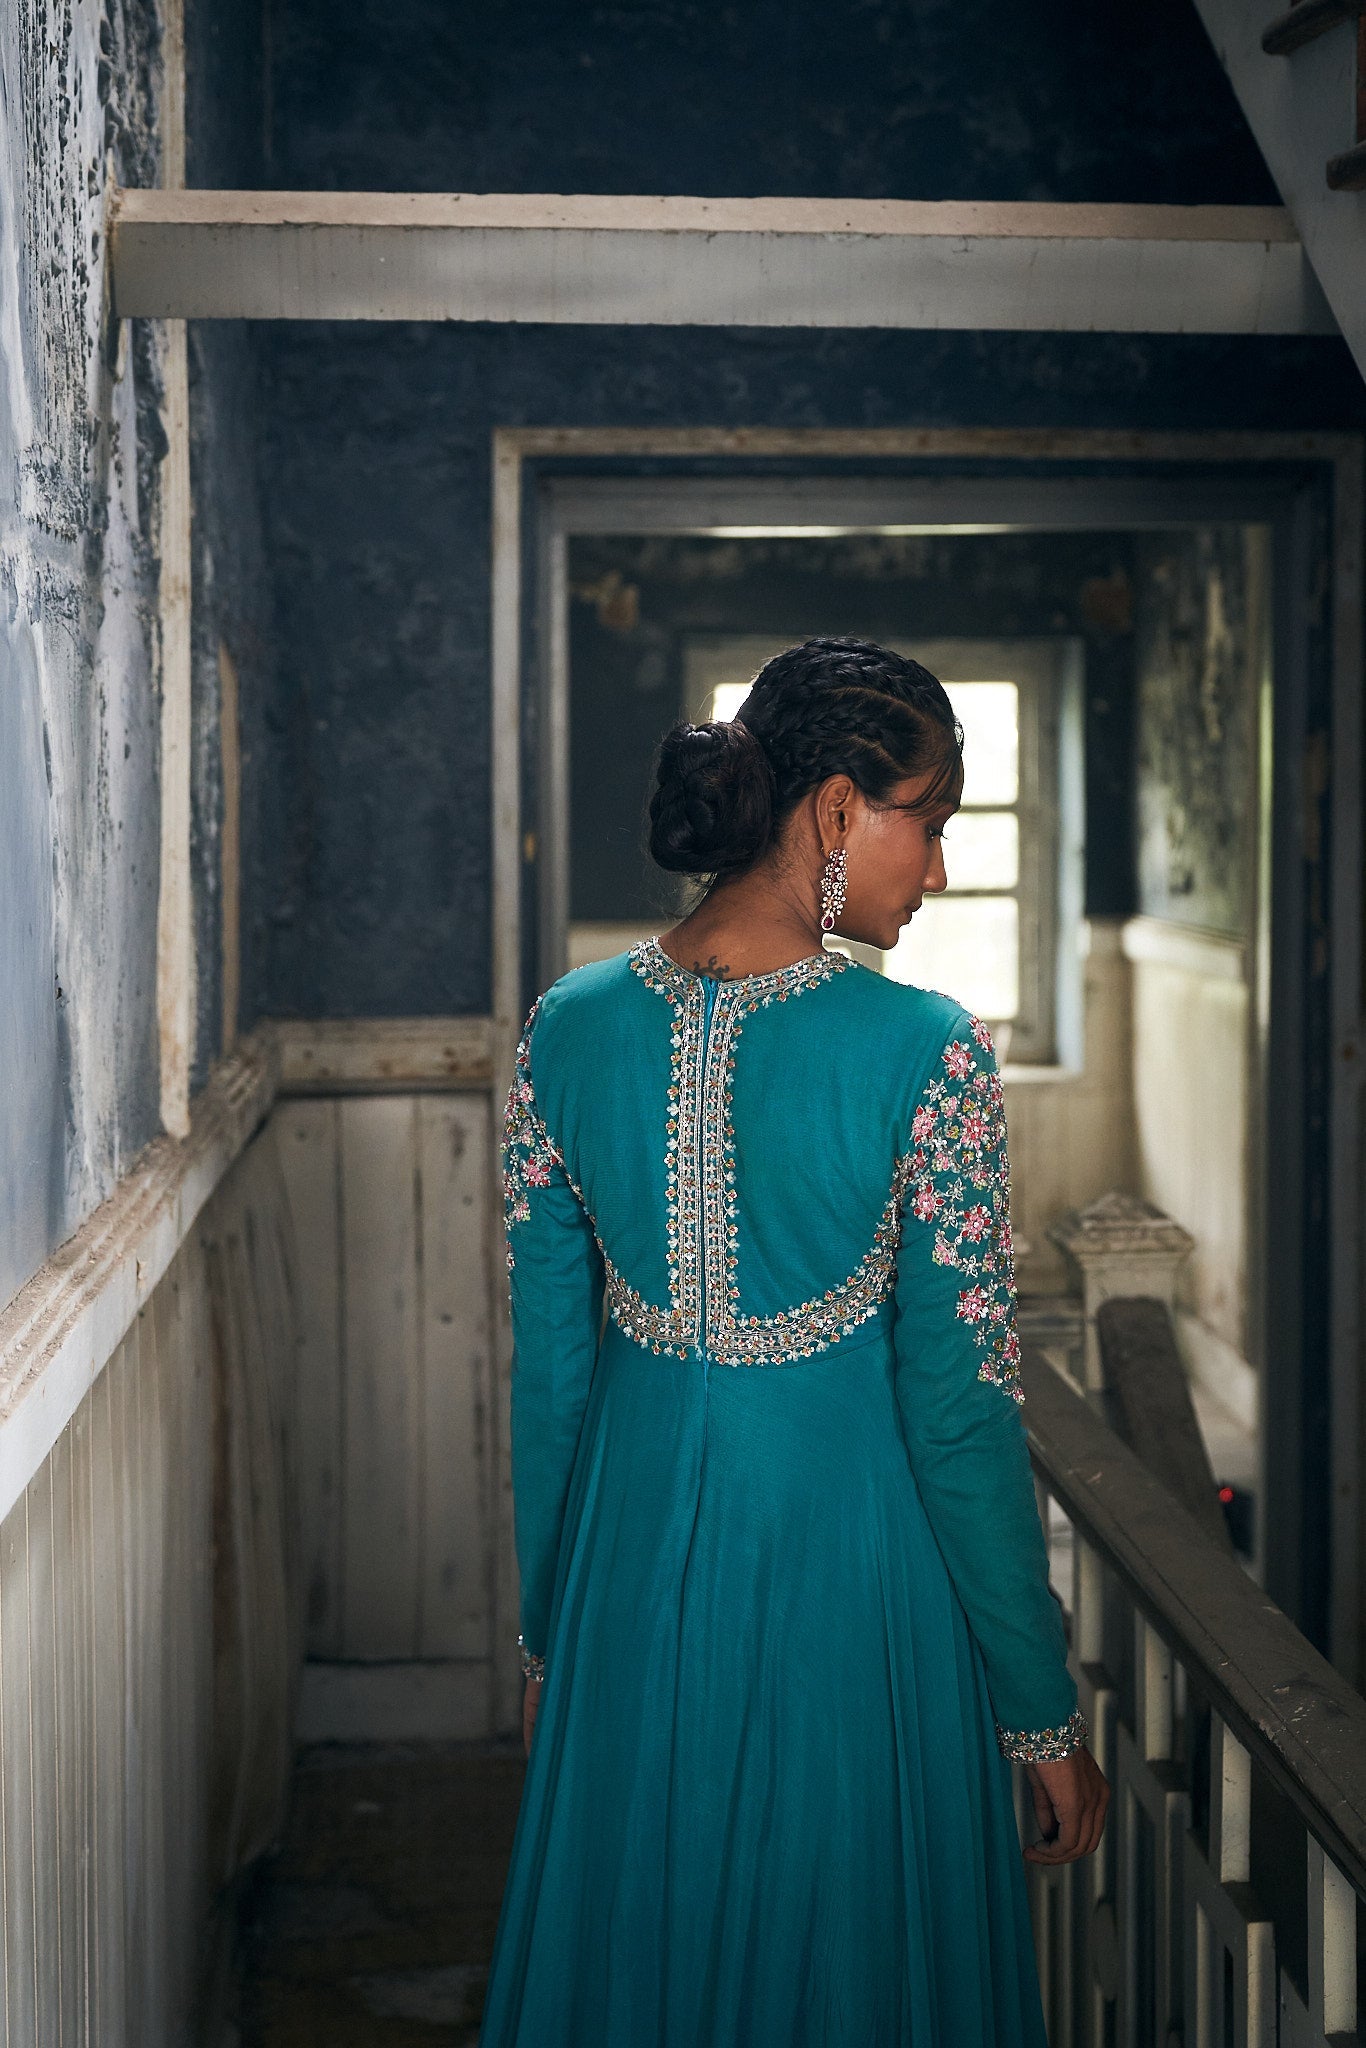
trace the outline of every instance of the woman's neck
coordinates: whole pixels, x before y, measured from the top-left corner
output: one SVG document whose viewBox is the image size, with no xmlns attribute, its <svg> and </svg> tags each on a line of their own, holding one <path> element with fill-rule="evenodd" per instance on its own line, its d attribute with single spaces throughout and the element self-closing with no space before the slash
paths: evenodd
<svg viewBox="0 0 1366 2048">
<path fill-rule="evenodd" d="M 746 877 L 716 887 L 692 914 L 661 935 L 660 942 L 674 960 L 693 971 L 724 979 L 773 972 L 822 951 L 822 937 L 814 905 L 806 906 L 788 878 Z"/>
</svg>

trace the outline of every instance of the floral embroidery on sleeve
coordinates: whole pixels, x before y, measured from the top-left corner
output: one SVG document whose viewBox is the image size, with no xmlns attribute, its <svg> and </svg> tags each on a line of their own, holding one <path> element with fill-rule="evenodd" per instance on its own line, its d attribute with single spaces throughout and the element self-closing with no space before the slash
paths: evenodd
<svg viewBox="0 0 1366 2048">
<path fill-rule="evenodd" d="M 536 1109 L 530 1063 L 530 1042 L 540 1005 L 539 998 L 531 1010 L 516 1052 L 513 1078 L 504 1113 L 503 1171 L 504 1217 L 507 1240 L 507 1263 L 510 1270 L 515 1263 L 512 1242 L 513 1226 L 531 1218 L 530 1190 L 548 1187 L 555 1164 L 562 1164 L 559 1153 Z"/>
<path fill-rule="evenodd" d="M 941 1053 L 941 1068 L 927 1084 L 911 1125 L 912 1151 L 908 1164 L 909 1215 L 934 1229 L 933 1260 L 962 1275 L 955 1316 L 968 1326 L 974 1346 L 983 1354 L 977 1378 L 999 1387 L 1019 1403 L 1024 1397 L 1019 1373 L 1020 1347 L 1014 1319 L 1015 1296 L 1003 1095 L 988 1029 L 975 1017 L 968 1022 L 966 1038 L 954 1037 Z"/>
</svg>

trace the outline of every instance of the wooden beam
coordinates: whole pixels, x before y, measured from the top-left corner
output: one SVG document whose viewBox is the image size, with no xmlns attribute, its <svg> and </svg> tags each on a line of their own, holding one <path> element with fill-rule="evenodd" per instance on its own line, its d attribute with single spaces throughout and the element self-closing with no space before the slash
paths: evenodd
<svg viewBox="0 0 1366 2048">
<path fill-rule="evenodd" d="M 611 196 L 233 192 L 123 190 L 112 209 L 111 264 L 117 315 L 192 318 L 439 320 L 589 324 L 721 325 L 1285 334 L 1333 332 L 1333 323 L 1286 214 L 1279 208 Z"/>
<path fill-rule="evenodd" d="M 282 1019 L 268 1027 L 278 1051 L 281 1093 L 287 1095 L 442 1091 L 489 1087 L 493 1076 L 490 1020 L 476 1015 L 381 1019 Z"/>
</svg>

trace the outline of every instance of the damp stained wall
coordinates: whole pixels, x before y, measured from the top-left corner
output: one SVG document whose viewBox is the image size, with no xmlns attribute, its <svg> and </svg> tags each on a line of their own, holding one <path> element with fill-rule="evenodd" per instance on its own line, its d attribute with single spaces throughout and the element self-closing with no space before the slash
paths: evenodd
<svg viewBox="0 0 1366 2048">
<path fill-rule="evenodd" d="M 142 323 L 114 331 L 106 319 L 103 226 L 109 182 L 155 183 L 158 172 L 159 23 L 156 8 L 124 0 L 23 0 L 0 11 L 0 761 L 0 1302 L 4 1302 L 104 1195 L 158 1126 L 155 960 L 158 841 L 157 536 L 160 372 L 157 333 Z"/>
<path fill-rule="evenodd" d="M 1265 555 L 1243 527 L 1214 526 L 1140 541 L 1136 643 L 1138 722 L 1136 793 L 1140 909 L 1152 917 L 1229 937 L 1246 938 L 1251 931 L 1256 863 L 1256 733 L 1258 690 L 1265 662 L 1266 590 L 1257 570 Z"/>
<path fill-rule="evenodd" d="M 500 425 L 1268 428 L 1366 425 L 1366 390 L 1340 341 L 1132 336 L 299 324 L 273 326 L 260 337 L 277 648 L 262 723 L 270 738 L 245 781 L 255 831 L 244 878 L 245 1014 L 371 1015 L 483 1011 L 488 1007 L 490 442 Z M 279 0 L 272 13 L 270 181 L 282 187 L 653 192 L 1268 203 L 1277 196 L 1189 0 L 1136 9 L 1076 9 L 1057 0 L 984 0 L 971 19 L 949 0 L 827 8 L 807 0 L 715 10 L 684 0 L 643 0 L 628 10 L 554 0 L 508 13 L 449 0 L 361 0 L 342 37 L 324 0 Z"/>
</svg>

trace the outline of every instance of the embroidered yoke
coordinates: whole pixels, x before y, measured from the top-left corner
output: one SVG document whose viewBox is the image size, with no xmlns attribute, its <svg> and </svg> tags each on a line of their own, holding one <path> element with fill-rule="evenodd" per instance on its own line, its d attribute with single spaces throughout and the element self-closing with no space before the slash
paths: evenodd
<svg viewBox="0 0 1366 2048">
<path fill-rule="evenodd" d="M 519 1047 L 505 1121 L 504 1192 L 514 1317 L 513 1458 L 523 1637 L 532 1656 L 546 1656 L 566 1497 L 599 1343 L 597 1311 L 604 1297 L 613 1329 L 651 1355 L 711 1368 L 797 1369 L 826 1353 L 882 1348 L 911 1471 L 985 1664 L 1002 1753 L 1023 1759 L 1066 1755 L 1085 1738 L 1046 1561 L 1022 1426 L 1002 1090 L 987 1028 L 944 997 L 893 983 L 831 951 L 771 973 L 724 981 L 682 968 L 652 939 L 620 957 L 568 974 L 534 1006 Z"/>
</svg>

